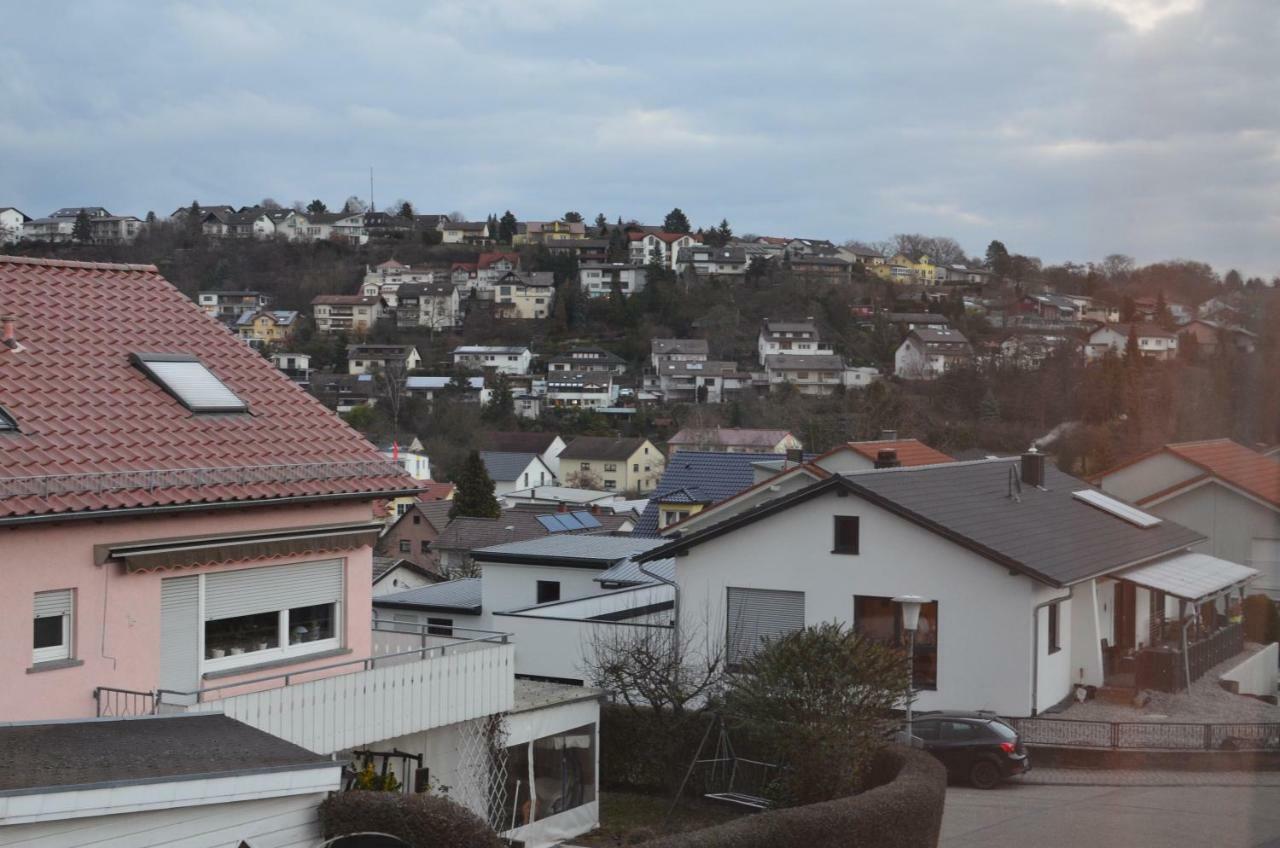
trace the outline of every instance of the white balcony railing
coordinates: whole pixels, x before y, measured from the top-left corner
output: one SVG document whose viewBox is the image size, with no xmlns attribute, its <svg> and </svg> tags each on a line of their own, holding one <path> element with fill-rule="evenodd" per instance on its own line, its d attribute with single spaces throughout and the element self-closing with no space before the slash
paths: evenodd
<svg viewBox="0 0 1280 848">
<path fill-rule="evenodd" d="M 504 634 L 493 633 L 465 639 L 375 631 L 375 656 L 348 662 L 221 685 L 189 693 L 159 692 L 161 710 L 177 708 L 192 712 L 218 712 L 318 753 L 327 754 L 510 710 L 514 692 L 514 648 Z"/>
</svg>

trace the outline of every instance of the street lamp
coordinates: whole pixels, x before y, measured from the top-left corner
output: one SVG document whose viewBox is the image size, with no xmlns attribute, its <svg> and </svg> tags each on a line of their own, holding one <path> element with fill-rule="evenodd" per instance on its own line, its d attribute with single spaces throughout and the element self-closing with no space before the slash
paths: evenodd
<svg viewBox="0 0 1280 848">
<path fill-rule="evenodd" d="M 907 701 L 905 715 L 905 726 L 908 745 L 912 745 L 912 706 L 914 697 L 913 686 L 914 645 L 915 633 L 918 627 L 921 608 L 926 603 L 926 599 L 920 596 L 907 594 L 894 597 L 892 601 L 901 607 L 903 628 L 907 632 L 908 646 L 907 666 L 908 680 Z"/>
</svg>

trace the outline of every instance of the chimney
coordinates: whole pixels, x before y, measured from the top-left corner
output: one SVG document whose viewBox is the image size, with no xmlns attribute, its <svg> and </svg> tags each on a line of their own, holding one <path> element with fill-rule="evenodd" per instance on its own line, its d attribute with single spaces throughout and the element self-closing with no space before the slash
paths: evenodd
<svg viewBox="0 0 1280 848">
<path fill-rule="evenodd" d="M 787 448 L 785 456 L 785 461 L 784 466 L 789 467 L 792 465 L 800 465 L 803 461 L 803 450 L 799 448 Z"/>
<path fill-rule="evenodd" d="M 875 461 L 875 468 L 879 469 L 900 467 L 901 463 L 895 449 L 882 449 L 877 452 L 877 457 Z"/>
<path fill-rule="evenodd" d="M 558 501 L 556 512 L 561 513 L 565 513 L 569 511 L 568 504 L 563 501 Z"/>
<path fill-rule="evenodd" d="M 896 441 L 898 438 L 898 433 L 896 429 L 882 429 L 880 433 L 880 440 L 885 441 Z"/>
<path fill-rule="evenodd" d="M 1022 482 L 1030 486 L 1043 488 L 1045 480 L 1045 455 L 1039 452 L 1033 444 L 1029 450 L 1021 455 L 1021 472 L 1020 477 Z"/>
<path fill-rule="evenodd" d="M 9 315 L 4 315 L 0 317 L 0 352 L 7 350 L 11 350 L 16 353 L 24 351 L 24 347 L 17 341 L 16 334 L 16 317 Z"/>
</svg>

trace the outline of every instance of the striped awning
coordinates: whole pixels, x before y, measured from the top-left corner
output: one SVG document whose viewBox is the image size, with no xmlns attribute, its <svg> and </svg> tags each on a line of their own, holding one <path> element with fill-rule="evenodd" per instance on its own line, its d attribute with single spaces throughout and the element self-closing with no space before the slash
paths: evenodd
<svg viewBox="0 0 1280 848">
<path fill-rule="evenodd" d="M 1117 577 L 1143 587 L 1162 592 L 1177 598 L 1197 603 L 1245 585 L 1259 574 L 1259 570 L 1201 553 L 1186 553 L 1119 573 Z"/>
<path fill-rule="evenodd" d="M 127 572 L 190 567 L 219 563 L 353 549 L 375 543 L 384 526 L 376 521 L 346 524 L 320 525 L 244 533 L 217 534 L 95 545 L 95 564 L 102 565 L 110 561 L 121 562 Z"/>
</svg>

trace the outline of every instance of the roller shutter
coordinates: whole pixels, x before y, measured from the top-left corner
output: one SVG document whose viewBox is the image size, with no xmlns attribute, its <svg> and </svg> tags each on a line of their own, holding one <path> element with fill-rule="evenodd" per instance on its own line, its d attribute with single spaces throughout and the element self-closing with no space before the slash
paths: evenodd
<svg viewBox="0 0 1280 848">
<path fill-rule="evenodd" d="M 214 573 L 205 576 L 205 621 L 341 601 L 343 593 L 343 560 L 330 560 Z"/>
<path fill-rule="evenodd" d="M 159 688 L 179 692 L 189 692 L 199 688 L 199 578 L 195 576 L 162 579 L 161 590 L 161 635 Z M 165 696 L 166 703 L 175 703 L 173 696 Z"/>
<path fill-rule="evenodd" d="M 36 618 L 70 616 L 72 609 L 72 589 L 35 593 L 34 614 Z"/>
<path fill-rule="evenodd" d="M 727 634 L 726 659 L 731 666 L 739 664 L 756 653 L 765 638 L 775 639 L 788 633 L 803 629 L 805 625 L 804 592 L 727 587 Z"/>
</svg>

